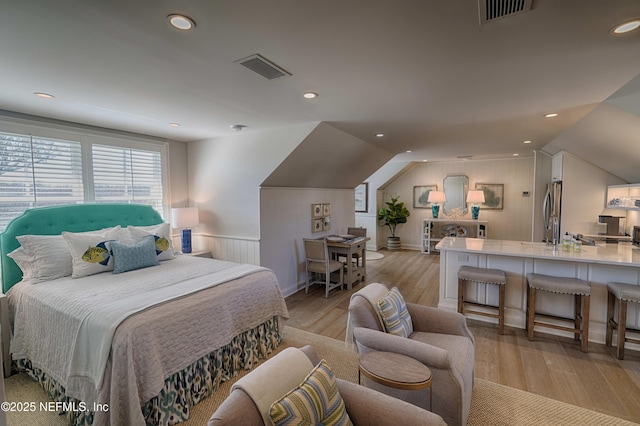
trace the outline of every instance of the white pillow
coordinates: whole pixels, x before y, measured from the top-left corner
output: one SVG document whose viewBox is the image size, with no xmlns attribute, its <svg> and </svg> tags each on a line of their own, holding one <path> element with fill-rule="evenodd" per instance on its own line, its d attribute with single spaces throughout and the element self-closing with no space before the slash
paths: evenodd
<svg viewBox="0 0 640 426">
<path fill-rule="evenodd" d="M 113 270 L 113 264 L 110 243 L 119 237 L 121 227 L 118 226 L 102 233 L 79 233 L 63 232 L 62 236 L 67 243 L 72 257 L 72 277 L 77 278 Z"/>
<path fill-rule="evenodd" d="M 168 222 L 156 225 L 148 226 L 127 226 L 134 244 L 140 242 L 145 236 L 152 235 L 154 236 L 156 245 L 156 253 L 158 257 L 158 260 L 165 260 L 174 259 L 175 255 L 173 250 L 170 232 L 170 226 Z"/>
<path fill-rule="evenodd" d="M 21 270 L 23 274 L 22 279 L 24 281 L 29 281 L 32 274 L 32 267 L 30 259 L 26 251 L 23 247 L 20 247 L 15 250 L 7 254 L 7 256 L 13 259 L 17 265 Z"/>
<path fill-rule="evenodd" d="M 72 273 L 72 258 L 67 244 L 61 235 L 24 235 L 16 237 L 28 258 L 30 273 L 30 281 L 35 284 L 40 282 L 47 281 L 71 275 Z"/>
</svg>

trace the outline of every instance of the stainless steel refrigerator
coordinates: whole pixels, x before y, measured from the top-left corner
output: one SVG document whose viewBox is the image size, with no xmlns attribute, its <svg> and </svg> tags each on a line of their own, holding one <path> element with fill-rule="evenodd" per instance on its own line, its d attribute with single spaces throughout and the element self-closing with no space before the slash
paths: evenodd
<svg viewBox="0 0 640 426">
<path fill-rule="evenodd" d="M 562 182 L 553 182 L 547 185 L 547 190 L 543 202 L 542 214 L 544 231 L 544 241 L 554 244 L 560 243 L 561 204 L 562 190 Z"/>
</svg>

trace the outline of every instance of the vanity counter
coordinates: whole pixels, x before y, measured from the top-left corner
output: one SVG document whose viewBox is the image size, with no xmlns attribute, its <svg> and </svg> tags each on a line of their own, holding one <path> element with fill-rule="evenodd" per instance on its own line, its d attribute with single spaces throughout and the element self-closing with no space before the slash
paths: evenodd
<svg viewBox="0 0 640 426">
<path fill-rule="evenodd" d="M 439 308 L 457 311 L 458 269 L 463 265 L 504 270 L 507 275 L 505 325 L 524 329 L 526 316 L 526 274 L 534 273 L 583 279 L 592 286 L 589 340 L 604 344 L 606 331 L 607 283 L 614 281 L 640 285 L 640 249 L 628 243 L 618 244 L 599 244 L 595 246 L 583 246 L 581 253 L 563 252 L 559 245 L 556 249 L 543 243 L 484 239 L 446 237 L 435 246 L 440 252 L 440 281 Z M 573 313 L 574 306 L 572 296 L 537 292 L 536 311 L 569 318 Z M 473 283 L 466 286 L 465 300 L 497 306 L 498 302 L 498 286 Z M 640 329 L 640 308 L 630 303 L 627 320 L 628 327 Z M 481 321 L 498 322 L 494 319 L 479 315 L 469 317 Z M 573 334 L 557 330 L 543 331 L 569 337 Z M 630 349 L 640 350 L 640 345 L 627 344 Z"/>
</svg>

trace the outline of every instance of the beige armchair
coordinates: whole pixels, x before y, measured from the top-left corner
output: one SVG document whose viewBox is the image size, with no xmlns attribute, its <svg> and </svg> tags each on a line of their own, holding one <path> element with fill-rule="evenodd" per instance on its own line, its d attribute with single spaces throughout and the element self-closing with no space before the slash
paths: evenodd
<svg viewBox="0 0 640 426">
<path fill-rule="evenodd" d="M 446 425 L 441 417 L 435 414 L 405 402 L 341 379 L 336 379 L 339 392 L 344 401 L 346 410 L 354 425 L 398 426 L 397 425 L 417 426 Z M 251 397 L 240 389 L 236 387 L 209 420 L 208 426 L 233 426 L 237 425 L 250 426 L 264 426 L 263 418 Z M 306 346 L 301 349 L 307 356 L 313 365 L 317 364 L 320 360 L 311 346 Z"/>
<path fill-rule="evenodd" d="M 440 415 L 448 425 L 465 425 L 469 415 L 474 378 L 474 338 L 467 326 L 464 316 L 458 313 L 410 303 L 406 304 L 411 318 L 414 332 L 407 338 L 386 333 L 370 298 L 363 295 L 372 289 L 382 290 L 387 288 L 381 284 L 373 283 L 353 295 L 349 307 L 349 320 L 358 352 L 362 354 L 373 351 L 383 351 L 401 353 L 424 363 L 432 371 L 433 412 Z M 412 402 L 426 408 L 429 404 L 428 390 L 421 396 L 414 391 L 415 398 Z M 393 390 L 384 393 L 393 395 Z M 408 400 L 403 395 L 399 397 Z"/>
</svg>

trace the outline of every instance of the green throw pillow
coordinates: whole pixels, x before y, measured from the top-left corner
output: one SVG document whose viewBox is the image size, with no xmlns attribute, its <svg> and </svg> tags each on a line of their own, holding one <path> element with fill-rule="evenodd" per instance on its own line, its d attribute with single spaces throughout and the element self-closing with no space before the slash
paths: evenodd
<svg viewBox="0 0 640 426">
<path fill-rule="evenodd" d="M 413 332 L 413 328 L 411 318 L 406 306 L 406 304 L 401 294 L 398 289 L 395 287 L 389 291 L 389 293 L 378 301 L 378 305 L 385 328 L 386 332 L 403 337 L 409 337 Z"/>
<path fill-rule="evenodd" d="M 292 425 L 301 426 L 322 425 L 326 426 L 337 425 L 352 425 L 345 408 L 344 402 L 338 391 L 334 374 L 323 359 L 311 372 L 302 383 L 279 400 L 273 403 L 270 408 L 270 416 L 275 426 L 287 426 Z"/>
</svg>

